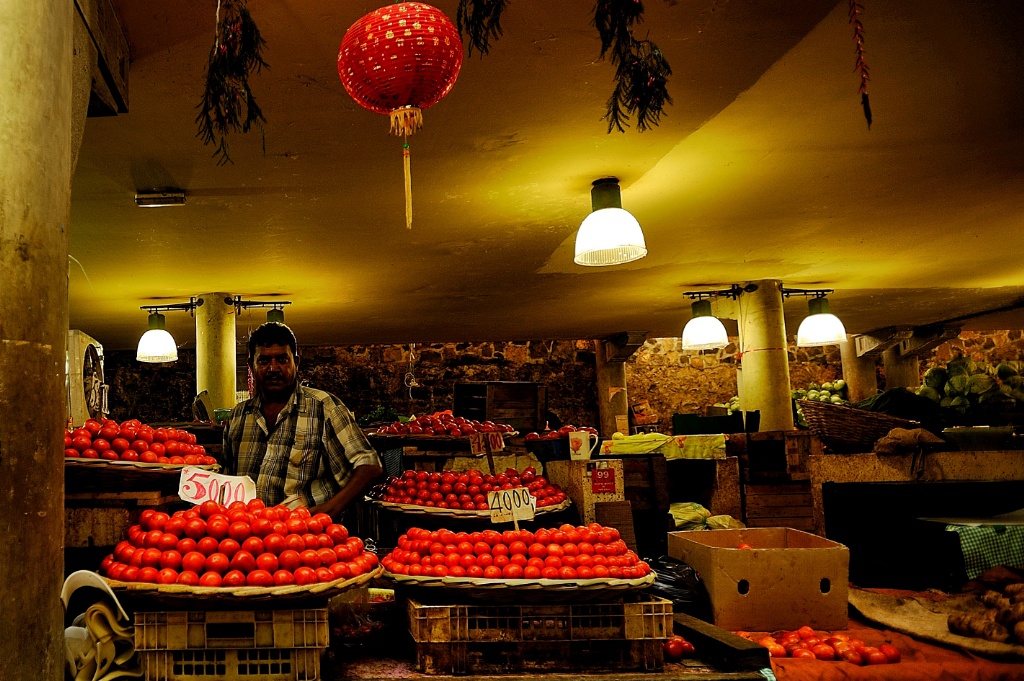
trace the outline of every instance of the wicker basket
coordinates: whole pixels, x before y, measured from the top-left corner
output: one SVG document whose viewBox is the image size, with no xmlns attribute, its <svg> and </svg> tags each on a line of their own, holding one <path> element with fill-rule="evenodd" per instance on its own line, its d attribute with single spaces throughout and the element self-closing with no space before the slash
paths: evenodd
<svg viewBox="0 0 1024 681">
<path fill-rule="evenodd" d="M 800 404 L 804 418 L 812 432 L 819 437 L 828 450 L 835 453 L 848 453 L 871 452 L 876 441 L 886 435 L 894 428 L 905 428 L 910 429 L 922 427 L 920 423 L 882 413 L 874 412 L 847 406 L 811 400 L 801 400 Z"/>
</svg>

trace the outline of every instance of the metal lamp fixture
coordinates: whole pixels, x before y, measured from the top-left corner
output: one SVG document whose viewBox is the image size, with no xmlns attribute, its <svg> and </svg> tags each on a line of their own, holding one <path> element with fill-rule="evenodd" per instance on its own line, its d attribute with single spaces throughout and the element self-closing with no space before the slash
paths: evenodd
<svg viewBox="0 0 1024 681">
<path fill-rule="evenodd" d="M 727 332 L 722 322 L 712 314 L 711 301 L 707 299 L 698 299 L 692 303 L 692 317 L 686 324 L 682 332 L 682 350 L 694 350 L 717 349 L 725 347 L 729 344 Z"/>
<path fill-rule="evenodd" d="M 137 350 L 137 360 L 141 362 L 152 363 L 172 362 L 177 360 L 178 356 L 176 344 L 172 336 L 165 328 L 165 316 L 152 309 L 148 321 L 148 329 L 140 339 Z"/>
<path fill-rule="evenodd" d="M 574 263 L 584 266 L 606 266 L 628 263 L 644 257 L 648 252 L 642 230 L 637 220 L 621 207 L 621 193 L 617 177 L 609 177 L 595 181 L 591 192 L 593 212 L 584 219 L 576 235 Z"/>
<path fill-rule="evenodd" d="M 140 339 L 136 357 L 139 362 L 155 363 L 172 362 L 177 360 L 178 356 L 176 344 L 172 336 L 165 328 L 165 316 L 159 311 L 174 310 L 184 310 L 191 313 L 204 304 L 204 299 L 192 297 L 188 302 L 140 307 L 149 312 L 148 329 Z M 292 303 L 288 301 L 248 301 L 239 296 L 225 298 L 224 302 L 234 307 L 238 315 L 242 309 L 255 307 L 269 308 L 266 321 L 283 323 L 284 317 L 283 306 Z"/>
<path fill-rule="evenodd" d="M 838 318 L 830 312 L 829 304 L 826 297 L 826 291 L 817 291 L 808 302 L 809 314 L 800 324 L 797 335 L 797 345 L 801 347 L 810 347 L 837 344 L 846 342 L 846 331 L 844 326 Z"/>
</svg>

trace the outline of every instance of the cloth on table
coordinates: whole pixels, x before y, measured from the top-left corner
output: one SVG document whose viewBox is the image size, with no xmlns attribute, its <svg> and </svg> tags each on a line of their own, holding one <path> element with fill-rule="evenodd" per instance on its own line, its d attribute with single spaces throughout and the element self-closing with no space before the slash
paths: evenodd
<svg viewBox="0 0 1024 681">
<path fill-rule="evenodd" d="M 698 435 L 679 435 L 675 436 L 656 433 L 648 433 L 609 439 L 602 443 L 601 455 L 631 455 L 662 454 L 667 460 L 690 459 L 726 459 L 726 436 L 722 434 Z"/>
<path fill-rule="evenodd" d="M 966 573 L 969 579 L 974 579 L 992 567 L 1003 565 L 1018 567 L 1024 565 L 1024 526 L 990 525 L 975 526 L 971 525 L 947 525 L 945 530 L 958 533 L 965 564 Z"/>
</svg>

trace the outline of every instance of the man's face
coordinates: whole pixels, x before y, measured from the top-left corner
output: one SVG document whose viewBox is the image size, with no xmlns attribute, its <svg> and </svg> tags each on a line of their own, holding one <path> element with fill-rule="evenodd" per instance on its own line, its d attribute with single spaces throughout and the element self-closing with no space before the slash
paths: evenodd
<svg viewBox="0 0 1024 681">
<path fill-rule="evenodd" d="M 296 382 L 297 364 L 293 353 L 289 345 L 279 345 L 275 344 L 268 346 L 257 346 L 253 360 L 254 383 L 256 390 L 262 397 L 277 400 L 282 400 L 292 393 Z"/>
</svg>

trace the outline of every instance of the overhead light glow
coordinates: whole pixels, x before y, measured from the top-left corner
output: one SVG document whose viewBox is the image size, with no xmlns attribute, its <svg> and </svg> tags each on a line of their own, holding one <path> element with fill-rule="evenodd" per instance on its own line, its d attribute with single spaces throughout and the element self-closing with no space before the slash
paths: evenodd
<svg viewBox="0 0 1024 681">
<path fill-rule="evenodd" d="M 846 331 L 844 326 L 838 318 L 830 312 L 828 301 L 825 297 L 818 297 L 808 300 L 809 314 L 800 324 L 797 335 L 797 345 L 801 347 L 811 347 L 838 344 L 846 342 Z"/>
<path fill-rule="evenodd" d="M 605 178 L 594 182 L 591 194 L 593 212 L 584 219 L 577 233 L 575 248 L 574 263 L 584 266 L 607 266 L 628 263 L 646 256 L 647 249 L 642 229 L 634 216 L 621 207 L 621 194 L 617 178 Z"/>
<path fill-rule="evenodd" d="M 140 339 L 137 350 L 137 360 L 141 362 L 152 363 L 172 362 L 177 360 L 178 356 L 176 344 L 170 333 L 165 330 L 165 316 L 157 312 L 152 312 L 149 316 L 148 324 L 149 328 Z"/>
<path fill-rule="evenodd" d="M 682 333 L 682 350 L 694 350 L 717 349 L 725 347 L 729 344 L 727 332 L 721 321 L 712 314 L 710 300 L 705 299 L 694 301 L 691 306 L 693 316 L 686 324 Z"/>
</svg>

